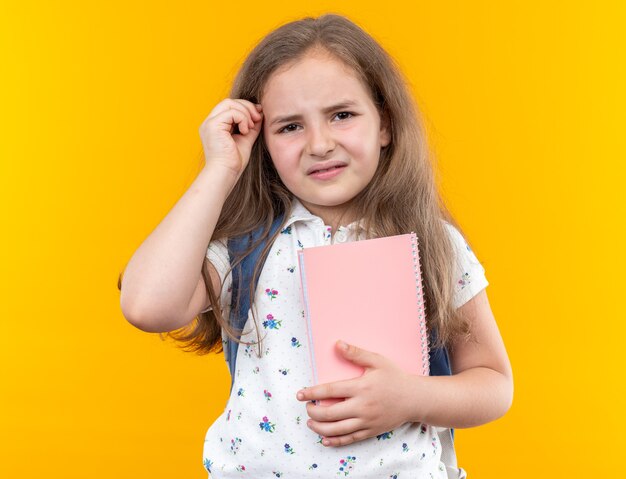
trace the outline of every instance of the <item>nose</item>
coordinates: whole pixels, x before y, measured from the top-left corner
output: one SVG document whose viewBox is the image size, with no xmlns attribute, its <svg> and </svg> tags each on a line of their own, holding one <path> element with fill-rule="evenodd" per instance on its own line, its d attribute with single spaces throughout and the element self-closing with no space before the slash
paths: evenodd
<svg viewBox="0 0 626 479">
<path fill-rule="evenodd" d="M 333 151 L 335 147 L 335 141 L 329 128 L 326 124 L 310 125 L 308 131 L 308 153 L 313 156 L 324 157 L 329 153 Z"/>
</svg>

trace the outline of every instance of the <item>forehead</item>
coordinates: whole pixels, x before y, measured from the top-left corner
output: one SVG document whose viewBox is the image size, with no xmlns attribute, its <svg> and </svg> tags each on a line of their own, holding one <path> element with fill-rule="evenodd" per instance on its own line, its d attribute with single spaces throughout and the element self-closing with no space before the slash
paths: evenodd
<svg viewBox="0 0 626 479">
<path fill-rule="evenodd" d="M 271 110 L 279 108 L 296 108 L 304 102 L 309 103 L 314 100 L 328 104 L 335 102 L 340 98 L 344 100 L 352 99 L 358 102 L 372 102 L 369 90 L 354 70 L 341 61 L 327 54 L 310 54 L 305 57 L 280 68 L 269 77 L 262 94 L 261 103 L 265 109 Z"/>
</svg>

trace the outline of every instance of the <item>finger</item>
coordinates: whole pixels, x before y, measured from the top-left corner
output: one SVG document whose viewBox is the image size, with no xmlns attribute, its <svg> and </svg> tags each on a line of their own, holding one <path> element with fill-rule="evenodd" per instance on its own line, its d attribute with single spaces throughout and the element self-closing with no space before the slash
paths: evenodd
<svg viewBox="0 0 626 479">
<path fill-rule="evenodd" d="M 328 422 L 342 420 L 357 417 L 354 413 L 354 407 L 347 401 L 341 401 L 337 403 L 329 406 L 315 404 L 312 402 L 307 403 L 306 407 L 307 413 L 312 420 L 319 422 Z"/>
<path fill-rule="evenodd" d="M 240 100 L 232 99 L 228 98 L 217 104 L 207 119 L 208 120 L 213 119 L 226 112 L 233 110 L 239 111 L 244 114 L 247 118 L 248 125 L 251 127 L 255 125 L 251 115 L 250 109 L 243 103 L 246 100 Z M 257 108 L 251 107 L 255 110 Z M 246 102 L 249 103 L 251 106 L 251 102 Z"/>
<path fill-rule="evenodd" d="M 312 430 L 325 438 L 350 435 L 363 428 L 362 419 L 354 418 L 344 420 L 331 422 L 320 422 L 309 419 L 307 422 L 307 426 Z"/>
<path fill-rule="evenodd" d="M 329 447 L 333 447 L 346 446 L 353 443 L 361 441 L 373 436 L 367 429 L 358 429 L 360 430 L 339 436 L 322 437 L 322 445 Z"/>
<path fill-rule="evenodd" d="M 237 146 L 240 152 L 244 157 L 249 158 L 251 150 L 261 131 L 261 127 L 262 123 L 260 122 L 255 124 L 255 126 L 244 133 L 243 130 L 240 135 L 235 134 L 231 135 L 233 140 Z"/>
<path fill-rule="evenodd" d="M 233 100 L 237 102 L 245 107 L 250 114 L 251 118 L 256 122 L 260 121 L 262 117 L 261 113 L 262 107 L 258 104 L 256 105 L 251 102 L 247 100 L 238 99 Z M 250 125 L 253 126 L 255 125 Z"/>
<path fill-rule="evenodd" d="M 348 344 L 340 340 L 336 342 L 336 347 L 342 356 L 355 364 L 365 367 L 376 367 L 380 366 L 383 357 L 377 353 L 363 349 L 351 344 Z"/>
<path fill-rule="evenodd" d="M 240 134 L 246 134 L 249 130 L 249 118 L 247 112 L 242 112 L 241 110 L 233 108 L 225 111 L 214 117 L 212 121 L 218 122 L 221 125 L 223 125 L 223 129 L 233 132 L 232 128 L 236 125 L 238 127 Z"/>
<path fill-rule="evenodd" d="M 330 437 L 325 437 L 322 439 L 322 443 L 324 446 L 335 447 L 348 445 L 371 437 L 369 430 L 362 429 L 346 435 Z"/>
<path fill-rule="evenodd" d="M 339 381 L 321 384 L 303 389 L 297 392 L 297 399 L 301 401 L 307 401 L 334 398 L 346 398 L 354 396 L 355 386 L 355 379 L 350 379 L 348 380 Z"/>
<path fill-rule="evenodd" d="M 241 105 L 235 102 L 234 101 L 230 107 L 225 107 L 221 104 L 213 110 L 212 114 L 204 121 L 200 127 L 200 132 L 207 129 L 210 129 L 212 124 L 218 123 L 219 124 L 228 124 L 229 130 L 233 125 L 233 123 L 240 122 L 244 119 L 247 123 L 250 121 L 247 110 Z M 230 122 L 226 120 L 230 118 Z"/>
<path fill-rule="evenodd" d="M 251 128 L 254 126 L 254 121 L 261 121 L 261 116 L 258 110 L 253 103 L 247 100 L 227 98 L 226 99 L 217 104 L 209 116 L 209 119 L 213 118 L 226 111 L 235 109 L 247 114 L 249 117 L 248 123 Z"/>
<path fill-rule="evenodd" d="M 238 99 L 233 99 L 233 108 L 237 108 L 241 111 L 245 113 L 248 118 L 247 124 L 248 128 L 253 128 L 255 124 L 253 114 L 253 110 L 257 110 L 251 105 L 251 103 L 244 100 Z M 257 113 L 259 112 L 254 112 Z"/>
</svg>

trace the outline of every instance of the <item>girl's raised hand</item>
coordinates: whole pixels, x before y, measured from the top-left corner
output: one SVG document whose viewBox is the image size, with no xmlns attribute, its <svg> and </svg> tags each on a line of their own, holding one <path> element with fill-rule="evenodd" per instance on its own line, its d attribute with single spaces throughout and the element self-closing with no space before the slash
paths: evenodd
<svg viewBox="0 0 626 479">
<path fill-rule="evenodd" d="M 248 163 L 252 147 L 261 130 L 262 120 L 261 106 L 246 100 L 227 98 L 218 103 L 200 126 L 199 131 L 205 155 L 206 164 L 219 164 L 233 171 L 238 178 Z"/>
<path fill-rule="evenodd" d="M 316 405 L 310 401 L 307 405 L 307 412 L 311 419 L 307 423 L 308 427 L 323 437 L 322 444 L 326 446 L 341 446 L 389 432 L 403 424 L 412 420 L 410 416 L 415 410 L 415 390 L 407 387 L 409 383 L 420 384 L 421 377 L 408 374 L 384 356 L 354 346 L 339 342 L 338 349 L 343 357 L 366 368 L 364 374 L 358 378 L 317 385 L 298 391 L 297 399 L 301 401 L 309 401 L 334 398 L 345 398 L 344 400 L 328 406 Z M 427 390 L 426 383 L 420 389 L 424 394 Z"/>
</svg>

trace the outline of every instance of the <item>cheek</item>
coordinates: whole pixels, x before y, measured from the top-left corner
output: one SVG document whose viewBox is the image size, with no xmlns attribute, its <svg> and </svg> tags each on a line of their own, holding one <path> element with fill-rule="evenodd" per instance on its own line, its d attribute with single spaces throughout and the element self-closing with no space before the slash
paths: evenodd
<svg viewBox="0 0 626 479">
<path fill-rule="evenodd" d="M 373 161 L 377 161 L 380 155 L 380 148 L 377 142 L 378 138 L 372 137 L 370 132 L 364 133 L 364 135 L 352 138 L 349 143 L 345 143 L 346 147 L 353 158 L 365 164 L 371 163 Z"/>
<path fill-rule="evenodd" d="M 344 141 L 355 154 L 360 154 L 358 156 L 371 155 L 373 151 L 380 149 L 379 144 L 380 136 L 378 131 L 369 124 L 361 124 L 358 129 L 351 130 L 350 135 L 347 135 Z"/>
<path fill-rule="evenodd" d="M 278 139 L 272 138 L 274 139 L 266 139 L 266 144 L 271 157 L 274 164 L 279 173 L 283 172 L 287 172 L 287 170 L 297 168 L 299 164 L 299 158 L 297 142 Z"/>
</svg>

